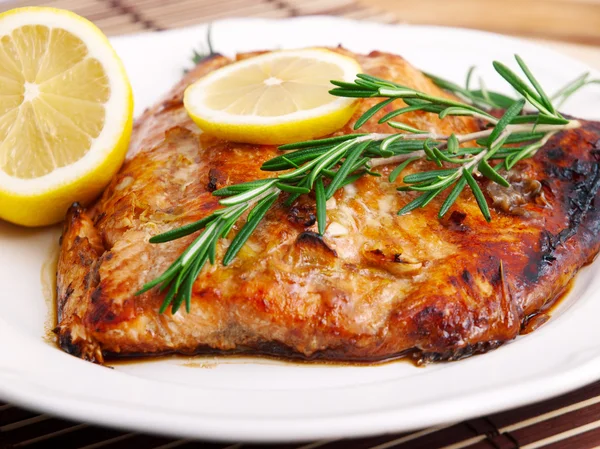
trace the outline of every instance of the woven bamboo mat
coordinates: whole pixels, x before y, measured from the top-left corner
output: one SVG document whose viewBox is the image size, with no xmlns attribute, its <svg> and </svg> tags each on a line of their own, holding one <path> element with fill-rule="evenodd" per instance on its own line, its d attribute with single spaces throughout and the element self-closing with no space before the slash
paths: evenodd
<svg viewBox="0 0 600 449">
<path fill-rule="evenodd" d="M 159 30 L 187 26 L 202 22 L 208 22 L 229 17 L 248 17 L 281 18 L 303 15 L 326 14 L 358 19 L 366 19 L 383 22 L 395 22 L 394 15 L 371 7 L 358 5 L 352 0 L 49 0 L 10 0 L 6 3 L 0 3 L 0 11 L 20 6 L 43 5 L 69 9 L 91 20 L 110 36 L 148 30 Z"/>
<path fill-rule="evenodd" d="M 136 433 L 107 429 L 38 414 L 0 403 L 0 449 L 20 448 L 33 449 L 190 449 L 257 449 L 267 447 L 275 449 L 516 449 L 590 449 L 600 447 L 600 381 L 587 387 L 549 401 L 452 425 L 436 427 L 416 432 L 361 439 L 319 441 L 307 444 L 291 444 L 270 446 L 251 444 L 221 444 L 197 442 L 150 436 Z"/>
<path fill-rule="evenodd" d="M 278 449 L 538 449 L 585 449 L 600 448 L 600 382 L 552 400 L 510 411 L 451 425 L 404 434 L 354 440 L 320 441 L 308 444 L 269 446 Z M 0 3 L 0 11 L 14 7 L 41 4 L 70 9 L 92 20 L 109 36 L 148 30 L 160 30 L 207 22 L 227 17 L 263 17 L 278 18 L 314 14 L 324 14 L 391 23 L 396 22 L 394 15 L 374 8 L 357 5 L 353 0 L 64 0 L 42 1 L 38 0 L 15 0 Z M 37 449 L 172 449 L 258 449 L 262 445 L 216 444 L 177 440 L 109 429 L 60 419 L 0 403 L 0 449 L 18 448 Z"/>
</svg>

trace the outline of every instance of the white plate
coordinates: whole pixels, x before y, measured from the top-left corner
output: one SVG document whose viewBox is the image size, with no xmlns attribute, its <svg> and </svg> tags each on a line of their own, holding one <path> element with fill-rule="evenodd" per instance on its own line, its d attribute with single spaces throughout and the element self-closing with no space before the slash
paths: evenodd
<svg viewBox="0 0 600 449">
<path fill-rule="evenodd" d="M 456 421 L 533 402 L 573 389 L 600 378 L 600 294 L 599 262 L 581 271 L 569 298 L 563 302 L 551 321 L 539 330 L 493 352 L 459 362 L 418 368 L 408 363 L 392 363 L 374 367 L 298 365 L 251 359 L 198 359 L 208 363 L 205 368 L 185 366 L 185 360 L 169 360 L 118 366 L 114 370 L 88 363 L 65 354 L 45 340 L 48 306 L 42 294 L 41 268 L 57 243 L 60 230 L 27 231 L 4 224 L 0 225 L 0 399 L 74 419 L 173 435 L 233 441 L 284 441 L 359 436 L 414 429 Z M 490 66 L 495 58 L 512 64 L 512 53 L 519 52 L 550 91 L 590 68 L 560 54 L 520 40 L 474 31 L 432 27 L 383 25 L 320 17 L 278 21 L 256 20 L 231 20 L 215 23 L 212 36 L 217 50 L 227 54 L 246 50 L 341 44 L 360 53 L 376 49 L 399 53 L 421 68 L 461 82 L 469 65 L 476 65 L 492 89 L 503 85 Z M 137 114 L 178 80 L 194 48 L 203 41 L 207 30 L 201 26 L 180 30 L 116 38 L 112 40 L 127 68 L 134 87 Z M 569 102 L 565 111 L 582 117 L 600 119 L 600 89 L 591 87 Z"/>
</svg>

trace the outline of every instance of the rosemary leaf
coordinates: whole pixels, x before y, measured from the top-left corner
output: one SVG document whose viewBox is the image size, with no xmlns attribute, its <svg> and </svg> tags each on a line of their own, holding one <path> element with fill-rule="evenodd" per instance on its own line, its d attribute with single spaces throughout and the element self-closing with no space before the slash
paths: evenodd
<svg viewBox="0 0 600 449">
<path fill-rule="evenodd" d="M 404 135 L 400 134 L 396 134 L 396 136 L 402 136 L 402 139 L 396 140 L 391 142 L 387 145 L 386 150 L 393 152 L 395 154 L 409 154 L 418 151 L 423 150 L 425 140 L 405 140 Z M 429 140 L 433 145 L 440 143 L 440 142 L 433 140 Z"/>
<path fill-rule="evenodd" d="M 490 103 L 488 104 L 493 104 L 489 91 L 488 91 L 484 81 L 480 76 L 479 81 L 480 87 L 480 91 L 482 95 L 486 102 Z"/>
<path fill-rule="evenodd" d="M 386 123 L 393 118 L 400 115 L 410 112 L 429 109 L 430 110 L 425 112 L 437 112 L 437 107 L 435 111 L 431 111 L 431 107 L 426 104 L 419 104 L 415 105 L 409 106 L 392 111 L 382 117 L 378 122 L 380 124 Z"/>
<path fill-rule="evenodd" d="M 313 147 L 295 151 L 292 153 L 281 155 L 266 161 L 261 167 L 261 170 L 266 171 L 277 171 L 295 168 L 299 168 L 299 166 L 306 162 L 314 159 L 320 156 L 335 146 L 334 144 L 330 146 L 325 146 Z"/>
<path fill-rule="evenodd" d="M 359 77 L 355 80 L 355 85 L 358 86 L 368 89 L 378 90 L 379 86 L 380 86 L 379 82 L 375 82 L 370 80 Z"/>
<path fill-rule="evenodd" d="M 478 169 L 481 174 L 487 178 L 500 185 L 504 187 L 510 187 L 510 183 L 495 170 L 489 164 L 486 160 L 482 160 L 478 165 Z"/>
<path fill-rule="evenodd" d="M 358 74 L 357 73 L 357 78 L 365 80 L 371 81 L 378 84 L 379 85 L 390 87 L 402 87 L 401 85 L 394 82 L 373 76 L 368 74 L 362 73 Z"/>
<path fill-rule="evenodd" d="M 395 98 L 416 97 L 417 92 L 412 89 L 403 86 L 403 87 L 388 88 L 384 87 L 379 89 L 379 96 L 386 97 Z"/>
<path fill-rule="evenodd" d="M 330 95 L 352 98 L 364 98 L 384 96 L 376 92 L 368 90 L 359 90 L 339 88 L 335 88 L 329 91 Z"/>
<path fill-rule="evenodd" d="M 519 115 L 512 120 L 510 124 L 522 124 L 526 123 L 547 124 L 555 124 L 559 125 L 566 124 L 570 121 L 561 117 L 556 117 L 544 115 Z"/>
<path fill-rule="evenodd" d="M 545 92 L 537 80 L 531 72 L 528 67 L 519 55 L 515 55 L 515 58 L 521 69 L 539 95 L 542 103 L 552 114 L 556 114 L 556 111 L 550 99 Z"/>
<path fill-rule="evenodd" d="M 393 152 L 390 148 L 391 145 L 400 140 L 403 140 L 405 136 L 402 134 L 395 134 L 384 139 L 380 146 L 380 150 L 383 151 L 388 151 Z"/>
<path fill-rule="evenodd" d="M 403 182 L 408 183 L 418 183 L 435 179 L 441 178 L 449 175 L 453 175 L 457 170 L 453 167 L 452 169 L 432 170 L 432 171 L 416 173 L 408 175 L 403 179 Z"/>
<path fill-rule="evenodd" d="M 600 79 L 588 79 L 590 73 L 585 73 L 579 77 L 565 85 L 565 86 L 557 91 L 551 98 L 553 100 L 558 100 L 556 107 L 561 107 L 567 99 L 571 97 L 575 93 L 585 86 L 592 84 L 600 84 Z"/>
<path fill-rule="evenodd" d="M 513 168 L 519 161 L 527 157 L 533 156 L 542 145 L 540 140 L 524 147 L 517 153 L 512 155 L 506 159 L 505 164 L 506 169 L 509 170 Z"/>
<path fill-rule="evenodd" d="M 409 132 L 410 133 L 417 133 L 415 134 L 423 133 L 427 133 L 427 132 L 408 125 L 404 123 L 392 121 L 389 121 L 387 124 L 393 128 Z"/>
<path fill-rule="evenodd" d="M 496 108 L 502 109 L 506 109 L 512 105 L 516 100 L 513 98 L 497 92 L 491 91 L 487 91 L 487 95 L 491 101 L 490 105 Z M 483 90 L 479 89 L 470 91 L 470 93 L 474 98 L 484 100 Z"/>
<path fill-rule="evenodd" d="M 175 277 L 177 277 L 179 273 L 177 271 L 173 272 L 167 277 L 163 280 L 158 288 L 159 292 L 161 292 L 161 293 L 167 289 Z"/>
<path fill-rule="evenodd" d="M 288 207 L 292 205 L 302 194 L 303 193 L 294 193 L 289 195 L 289 196 L 284 203 L 284 205 Z M 307 185 L 307 178 L 305 178 L 301 183 L 296 186 L 300 187 L 306 187 Z"/>
<path fill-rule="evenodd" d="M 413 157 L 406 160 L 399 165 L 390 173 L 389 177 L 389 181 L 391 182 L 395 182 L 398 177 L 405 168 L 411 163 L 415 161 L 421 159 L 418 157 Z"/>
<path fill-rule="evenodd" d="M 430 140 L 428 140 L 424 142 L 423 150 L 429 160 L 433 161 L 440 167 L 442 166 L 442 162 L 440 160 L 437 156 L 436 153 L 431 145 Z"/>
<path fill-rule="evenodd" d="M 177 292 L 176 286 L 175 284 L 171 284 L 171 285 L 168 292 L 164 299 L 160 309 L 159 308 L 159 313 L 161 314 L 165 313 L 168 308 L 171 304 L 175 295 Z"/>
<path fill-rule="evenodd" d="M 318 231 L 320 235 L 324 235 L 326 224 L 326 202 L 327 200 L 322 179 L 320 176 L 316 181 L 315 186 L 316 210 L 317 215 Z"/>
<path fill-rule="evenodd" d="M 229 233 L 237 221 L 246 210 L 250 207 L 250 202 L 237 207 L 239 207 L 239 209 L 225 219 L 220 235 L 221 238 L 226 238 Z"/>
<path fill-rule="evenodd" d="M 167 242 L 178 239 L 191 234 L 205 227 L 211 222 L 215 220 L 217 216 L 210 215 L 197 221 L 180 227 L 163 233 L 150 238 L 149 242 L 154 244 Z"/>
<path fill-rule="evenodd" d="M 475 114 L 475 112 L 471 110 L 464 108 L 454 106 L 446 108 L 439 113 L 439 119 L 443 119 L 447 116 L 471 116 Z"/>
<path fill-rule="evenodd" d="M 464 178 L 471 189 L 473 193 L 477 203 L 483 215 L 487 222 L 491 222 L 491 217 L 489 209 L 485 198 L 479 186 L 476 181 L 473 177 L 469 170 L 464 169 L 462 170 Z"/>
<path fill-rule="evenodd" d="M 457 181 L 453 189 L 446 199 L 442 205 L 438 214 L 438 217 L 441 218 L 444 216 L 455 202 L 460 194 L 464 189 L 467 183 L 465 176 Z"/>
<path fill-rule="evenodd" d="M 331 198 L 333 195 L 339 188 L 343 181 L 351 172 L 354 167 L 355 162 L 369 144 L 371 142 L 362 142 L 350 150 L 345 160 L 338 170 L 336 175 L 331 182 L 327 189 L 324 196 L 327 199 Z"/>
<path fill-rule="evenodd" d="M 347 185 L 351 184 L 355 182 L 366 174 L 366 170 L 358 173 L 349 176 L 344 180 L 340 186 L 340 188 L 342 188 Z"/>
<path fill-rule="evenodd" d="M 475 155 L 480 153 L 485 150 L 485 148 L 477 147 L 461 147 L 456 154 L 457 156 L 470 155 Z"/>
<path fill-rule="evenodd" d="M 522 99 L 515 102 L 509 107 L 501 118 L 496 125 L 489 137 L 488 141 L 493 144 L 500 135 L 506 128 L 509 125 L 513 118 L 517 116 L 523 108 L 526 100 Z"/>
<path fill-rule="evenodd" d="M 356 133 L 354 134 L 350 134 L 321 139 L 295 143 L 292 143 L 279 146 L 278 148 L 283 151 L 294 150 L 306 148 L 310 148 L 324 146 L 334 146 L 345 141 L 354 139 L 360 137 L 367 135 L 364 133 Z"/>
<path fill-rule="evenodd" d="M 369 120 L 378 112 L 386 106 L 393 102 L 396 99 L 390 98 L 379 103 L 375 105 L 365 112 L 356 122 L 353 129 L 356 130 L 358 129 Z"/>
<path fill-rule="evenodd" d="M 499 74 L 539 111 L 547 115 L 553 115 L 544 105 L 542 100 L 537 93 L 512 71 L 507 66 L 497 61 L 493 62 L 494 67 Z"/>
<path fill-rule="evenodd" d="M 534 132 L 520 132 L 518 133 L 513 133 L 506 139 L 505 144 L 509 144 L 527 142 L 541 139 L 546 133 Z M 479 145 L 484 146 L 490 146 L 492 142 L 488 136 L 487 138 L 479 139 L 475 142 Z"/>
<path fill-rule="evenodd" d="M 431 191 L 430 193 L 426 195 L 425 201 L 421 204 L 420 208 L 424 208 L 425 207 L 438 195 L 447 187 L 441 187 L 436 190 Z"/>
<path fill-rule="evenodd" d="M 458 153 L 459 149 L 459 142 L 455 134 L 453 132 L 448 139 L 447 144 L 447 149 L 448 153 L 456 155 Z"/>
<path fill-rule="evenodd" d="M 270 194 L 258 202 L 252 211 L 252 216 L 249 215 L 248 220 L 232 241 L 223 259 L 223 265 L 227 266 L 232 261 L 266 214 L 278 197 L 280 193 L 277 191 Z"/>
<path fill-rule="evenodd" d="M 176 313 L 184 299 L 185 301 L 187 314 L 191 311 L 191 298 L 193 285 L 198 276 L 206 263 L 206 260 L 211 258 L 211 252 L 214 261 L 214 254 L 216 250 L 216 242 L 213 242 L 207 249 L 207 255 L 196 259 L 189 273 L 179 289 L 176 302 L 172 305 L 172 313 Z"/>
<path fill-rule="evenodd" d="M 342 81 L 336 80 L 330 80 L 330 83 L 334 85 L 335 86 L 347 89 L 353 89 L 356 87 L 355 83 Z"/>
<path fill-rule="evenodd" d="M 242 203 L 270 189 L 277 181 L 277 179 L 269 179 L 268 182 L 262 183 L 258 186 L 250 190 L 245 191 L 242 193 L 220 200 L 220 204 L 225 206 L 229 206 Z"/>
<path fill-rule="evenodd" d="M 451 157 L 447 155 L 447 154 L 439 150 L 437 147 L 433 146 L 431 149 L 435 156 L 439 161 L 442 161 L 454 164 L 463 164 L 469 161 L 470 159 L 461 158 L 457 157 Z M 447 152 L 450 153 L 450 151 Z"/>
<path fill-rule="evenodd" d="M 407 105 L 412 106 L 421 106 L 421 111 L 435 113 L 439 114 L 447 105 L 443 104 L 437 104 L 430 101 L 419 98 L 404 98 L 403 100 Z"/>
<path fill-rule="evenodd" d="M 283 183 L 276 183 L 275 186 L 281 190 L 285 192 L 290 193 L 305 194 L 310 193 L 310 189 L 306 187 L 301 187 Z"/>
<path fill-rule="evenodd" d="M 330 153 L 325 154 L 320 158 L 316 160 L 317 162 L 312 169 L 308 177 L 308 188 L 312 187 L 314 182 L 323 169 L 330 168 L 338 163 L 344 157 L 346 153 L 351 147 L 355 145 L 355 141 L 349 141 L 343 143 L 332 149 Z"/>
<path fill-rule="evenodd" d="M 418 197 L 407 204 L 401 209 L 398 211 L 397 215 L 404 215 L 418 208 L 427 203 L 435 196 L 439 193 L 437 190 L 435 190 L 424 194 Z"/>
<path fill-rule="evenodd" d="M 264 185 L 269 183 L 273 183 L 273 179 L 269 178 L 264 179 L 255 180 L 243 183 L 233 185 L 222 188 L 213 192 L 213 196 L 228 196 L 248 191 Z"/>
<path fill-rule="evenodd" d="M 423 72 L 425 76 L 429 78 L 440 88 L 455 92 L 467 92 L 469 89 L 463 89 L 462 87 L 455 83 L 432 74 L 427 72 Z M 468 73 L 467 78 L 467 83 L 470 78 L 472 71 L 473 67 L 472 66 Z"/>
<path fill-rule="evenodd" d="M 475 66 L 471 66 L 468 70 L 467 72 L 465 84 L 466 88 L 466 90 L 469 90 L 470 88 L 470 82 L 472 78 L 472 76 L 476 68 Z"/>
</svg>

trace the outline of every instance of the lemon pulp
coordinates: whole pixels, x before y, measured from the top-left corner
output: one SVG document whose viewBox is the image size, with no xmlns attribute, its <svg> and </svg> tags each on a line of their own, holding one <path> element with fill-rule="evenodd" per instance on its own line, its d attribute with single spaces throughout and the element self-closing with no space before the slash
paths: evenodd
<svg viewBox="0 0 600 449">
<path fill-rule="evenodd" d="M 80 39 L 64 29 L 57 28 L 51 29 L 41 24 L 20 27 L 1 39 L 0 54 L 0 142 L 0 168 L 9 175 L 20 178 L 35 178 L 49 173 L 57 168 L 72 164 L 86 154 L 104 126 L 105 116 L 104 104 L 110 97 L 109 80 L 102 66 L 97 59 L 89 57 L 87 47 Z"/>
</svg>

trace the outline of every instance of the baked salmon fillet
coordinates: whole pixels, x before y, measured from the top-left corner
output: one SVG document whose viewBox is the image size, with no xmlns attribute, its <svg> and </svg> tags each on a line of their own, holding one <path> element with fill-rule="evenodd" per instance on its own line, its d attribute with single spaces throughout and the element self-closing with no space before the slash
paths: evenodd
<svg viewBox="0 0 600 449">
<path fill-rule="evenodd" d="M 282 153 L 275 147 L 225 142 L 201 133 L 188 117 L 181 102 L 185 87 L 209 72 L 233 62 L 218 54 L 201 62 L 162 100 L 137 120 L 127 160 L 97 203 L 87 209 L 74 205 L 68 213 L 62 237 L 58 273 L 58 335 L 61 348 L 74 355 L 100 364 L 110 357 L 172 353 L 236 352 L 316 359 L 374 361 L 410 354 L 421 361 L 452 360 L 491 349 L 516 337 L 535 316 L 539 316 L 562 294 L 579 268 L 593 260 L 600 248 L 600 124 L 585 121 L 581 128 L 556 134 L 533 158 L 521 161 L 506 175 L 513 185 L 508 188 L 478 180 L 494 217 L 490 223 L 484 220 L 470 191 L 463 192 L 444 219 L 436 217 L 445 195 L 437 196 L 429 206 L 398 217 L 397 211 L 417 196 L 417 192 L 400 192 L 386 179 L 393 166 L 376 167 L 383 177 L 366 176 L 340 190 L 327 204 L 328 228 L 322 237 L 316 232 L 314 196 L 303 195 L 290 207 L 277 202 L 230 265 L 206 265 L 193 286 L 191 311 L 158 313 L 165 295 L 156 288 L 136 297 L 143 285 L 161 275 L 194 239 L 195 234 L 164 244 L 149 244 L 150 237 L 198 220 L 221 207 L 212 192 L 231 184 L 274 176 L 259 169 L 263 162 Z M 360 56 L 337 48 L 360 63 L 365 73 L 388 79 L 433 95 L 451 97 L 399 56 L 378 52 Z M 400 120 L 412 126 L 445 134 L 464 134 L 481 129 L 481 123 L 469 117 L 449 117 L 441 121 L 435 114 L 415 112 L 403 115 Z M 353 122 L 377 100 L 361 100 L 355 116 L 338 134 L 351 133 Z M 372 120 L 360 129 L 364 132 L 389 132 L 390 128 Z M 431 161 L 413 163 L 407 172 L 433 168 Z M 221 260 L 231 238 L 220 240 L 216 260 Z"/>
</svg>

